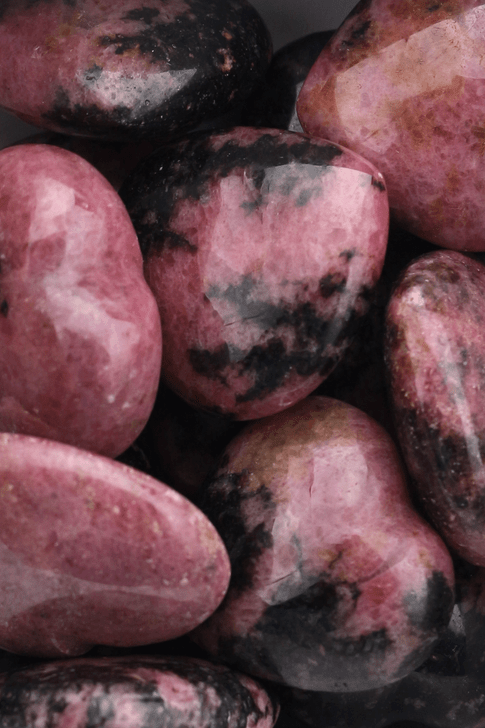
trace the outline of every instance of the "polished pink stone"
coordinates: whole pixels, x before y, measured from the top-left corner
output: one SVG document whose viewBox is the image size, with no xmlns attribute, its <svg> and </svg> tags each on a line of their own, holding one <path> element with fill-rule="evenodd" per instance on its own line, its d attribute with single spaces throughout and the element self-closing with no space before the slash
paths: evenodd
<svg viewBox="0 0 485 728">
<path fill-rule="evenodd" d="M 65 150 L 45 145 L 24 145 L 0 151 L 0 429 L 57 440 L 114 457 L 123 452 L 144 428 L 154 403 L 161 368 L 161 328 L 157 306 L 143 276 L 141 252 L 131 221 L 117 193 L 99 172 L 81 157 Z"/>
<path fill-rule="evenodd" d="M 226 133 L 194 135 L 160 150 L 139 166 L 119 190 L 135 225 L 144 254 L 146 278 L 158 302 L 162 321 L 164 348 L 162 376 L 168 385 L 191 404 L 244 420 L 265 416 L 286 408 L 311 393 L 338 364 L 369 305 L 369 296 L 381 272 L 387 243 L 388 227 L 388 201 L 382 177 L 370 163 L 341 147 L 297 133 L 237 126 Z"/>
<path fill-rule="evenodd" d="M 362 0 L 333 37 L 309 73 L 298 100 L 298 113 L 304 130 L 347 146 L 373 162 L 384 175 L 388 188 L 391 211 L 399 222 L 417 235 L 443 247 L 470 251 L 485 250 L 485 209 L 483 202 L 485 183 L 484 147 L 485 139 L 485 4 L 476 0 L 453 0 L 449 2 L 429 2 L 425 0 Z"/>
<path fill-rule="evenodd" d="M 426 511 L 446 542 L 468 561 L 485 567 L 485 387 L 485 345 L 484 322 L 485 300 L 485 266 L 456 251 L 435 251 L 417 260 L 405 270 L 390 300 L 387 313 L 386 357 L 395 419 L 404 456 Z"/>
<path fill-rule="evenodd" d="M 161 482 L 115 461 L 59 443 L 21 435 L 3 434 L 0 438 L 0 648 L 20 654 L 53 657 L 84 654 L 95 644 L 118 646 L 136 646 L 171 639 L 189 631 L 209 616 L 223 598 L 229 581 L 229 561 L 220 537 L 204 515 L 190 502 Z"/>
<path fill-rule="evenodd" d="M 227 596 L 216 612 L 194 632 L 195 640 L 216 657 L 248 673 L 307 690 L 346 692 L 369 690 L 402 678 L 426 659 L 449 620 L 453 606 L 453 569 L 451 559 L 441 539 L 411 506 L 401 462 L 391 438 L 380 425 L 354 407 L 326 397 L 310 397 L 287 410 L 247 426 L 227 448 L 220 467 L 201 496 L 201 506 L 219 530 L 231 557 L 232 575 Z"/>
<path fill-rule="evenodd" d="M 145 728 L 149 726 L 156 728 L 272 728 L 278 715 L 278 708 L 263 688 L 250 678 L 222 666 L 193 658 L 135 656 L 116 658 L 86 658 L 38 665 L 0 677 L 0 722 L 3 728 L 47 728 Z"/>
</svg>

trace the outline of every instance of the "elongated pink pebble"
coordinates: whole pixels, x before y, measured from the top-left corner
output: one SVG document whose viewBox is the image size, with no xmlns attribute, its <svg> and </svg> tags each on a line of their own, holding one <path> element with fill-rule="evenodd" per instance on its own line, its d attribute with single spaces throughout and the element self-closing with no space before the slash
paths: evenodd
<svg viewBox="0 0 485 728">
<path fill-rule="evenodd" d="M 0 648 L 21 654 L 51 657 L 84 654 L 95 644 L 118 646 L 136 646 L 171 639 L 189 631 L 207 618 L 222 600 L 228 584 L 230 570 L 227 554 L 220 537 L 205 516 L 190 502 L 164 484 L 125 465 L 60 443 L 12 434 L 2 434 L 0 438 Z"/>
</svg>

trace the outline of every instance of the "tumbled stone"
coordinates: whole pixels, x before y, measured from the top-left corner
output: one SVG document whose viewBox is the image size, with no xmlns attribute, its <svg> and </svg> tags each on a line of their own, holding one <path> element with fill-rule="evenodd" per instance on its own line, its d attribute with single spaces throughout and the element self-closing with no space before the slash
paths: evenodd
<svg viewBox="0 0 485 728">
<path fill-rule="evenodd" d="M 60 148 L 29 144 L 0 151 L 0 230 L 0 430 L 58 440 L 112 457 L 124 452 L 145 426 L 155 400 L 161 368 L 161 329 L 157 304 L 143 276 L 142 259 L 137 237 L 122 201 L 106 179 L 84 159 Z"/>
<path fill-rule="evenodd" d="M 195 640 L 217 658 L 251 674 L 305 690 L 347 692 L 374 689 L 403 678 L 425 660 L 450 619 L 453 606 L 453 568 L 449 554 L 440 538 L 411 507 L 402 466 L 394 444 L 383 428 L 355 407 L 328 398 L 310 397 L 286 411 L 247 426 L 226 449 L 221 465 L 203 493 L 199 504 L 221 534 L 231 559 L 232 575 L 228 593 L 217 611 L 193 633 Z"/>
<path fill-rule="evenodd" d="M 395 418 L 401 446 L 408 468 L 415 481 L 418 494 L 427 513 L 446 542 L 466 560 L 479 565 L 485 565 L 485 468 L 483 462 L 485 444 L 484 354 L 485 346 L 483 315 L 485 301 L 485 266 L 456 251 L 436 251 L 420 258 L 406 269 L 398 283 L 389 304 L 387 313 L 386 356 Z"/>
<path fill-rule="evenodd" d="M 272 728 L 278 715 L 278 708 L 262 687 L 248 677 L 236 673 L 225 667 L 190 658 L 143 657 L 87 658 L 43 664 L 0 676 L 0 704 L 2 728 L 18 728 L 23 725 L 33 728 L 89 728 L 105 726 L 137 728 L 151 726 L 164 728 Z"/>
<path fill-rule="evenodd" d="M 243 102 L 266 69 L 271 57 L 271 38 L 258 12 L 245 0 L 119 0 L 113 3 L 103 3 L 98 0 L 5 0 L 0 7 L 0 44 L 4 61 L 0 66 L 0 105 L 30 124 L 60 132 L 117 140 L 155 138 L 159 142 L 221 114 Z"/>
<path fill-rule="evenodd" d="M 383 179 L 374 167 L 361 158 L 336 145 L 292 132 L 239 127 L 220 134 L 198 134 L 158 151 L 136 169 L 119 191 L 134 222 L 145 259 L 145 275 L 158 303 L 162 321 L 164 354 L 161 376 L 168 385 L 191 404 L 240 419 L 259 418 L 288 407 L 314 390 L 338 363 L 369 304 L 367 299 L 381 272 L 388 234 L 388 205 Z"/>
<path fill-rule="evenodd" d="M 223 598 L 229 579 L 229 562 L 222 541 L 205 516 L 191 503 L 163 483 L 120 463 L 57 442 L 11 434 L 1 434 L 0 444 L 0 648 L 16 653 L 44 657 L 58 657 L 83 654 L 96 644 L 130 647 L 172 639 L 191 630 L 209 616 Z"/>
<path fill-rule="evenodd" d="M 373 162 L 384 175 L 388 188 L 391 211 L 397 221 L 415 234 L 442 247 L 470 251 L 485 250 L 485 209 L 483 205 L 485 170 L 483 163 L 485 98 L 483 91 L 485 72 L 485 4 L 470 0 L 443 2 L 379 0 L 362 0 L 335 34 L 309 73 L 298 100 L 298 114 L 304 130 L 347 146 Z"/>
<path fill-rule="evenodd" d="M 284 129 L 297 132 L 303 131 L 296 112 L 296 102 L 304 81 L 314 63 L 317 59 L 323 48 L 335 32 L 330 30 L 317 32 L 307 35 L 288 44 L 275 53 L 266 74 L 261 82 L 245 103 L 241 113 L 241 123 L 250 126 L 257 126 Z"/>
</svg>

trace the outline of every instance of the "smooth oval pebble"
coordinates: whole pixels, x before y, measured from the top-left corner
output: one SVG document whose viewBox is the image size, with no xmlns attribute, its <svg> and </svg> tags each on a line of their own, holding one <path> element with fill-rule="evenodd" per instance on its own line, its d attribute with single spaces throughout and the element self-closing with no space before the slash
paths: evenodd
<svg viewBox="0 0 485 728">
<path fill-rule="evenodd" d="M 120 0 L 112 3 L 95 0 L 3 0 L 0 9 L 0 44 L 4 60 L 0 65 L 0 105 L 31 124 L 63 133 L 125 141 L 150 138 L 160 141 L 222 114 L 242 102 L 265 71 L 271 56 L 271 41 L 267 28 L 256 10 L 245 0 Z"/>
<path fill-rule="evenodd" d="M 326 397 L 310 397 L 286 411 L 247 426 L 226 449 L 219 469 L 202 492 L 199 506 L 209 516 L 226 543 L 233 572 L 227 596 L 213 615 L 192 633 L 197 643 L 217 658 L 251 674 L 305 690 L 337 692 L 367 691 L 401 679 L 426 660 L 442 631 L 447 627 L 453 607 L 453 566 L 445 545 L 427 523 L 413 510 L 407 492 L 404 473 L 395 445 L 382 427 L 354 407 Z"/>
<path fill-rule="evenodd" d="M 154 404 L 160 375 L 162 337 L 157 304 L 143 276 L 141 251 L 132 223 L 118 194 L 98 171 L 80 156 L 53 146 L 29 144 L 1 150 L 0 161 L 0 429 L 60 441 L 114 458 L 128 448 L 144 428 Z"/>
<path fill-rule="evenodd" d="M 16 653 L 45 657 L 56 657 L 84 654 L 95 644 L 130 647 L 168 640 L 186 633 L 208 617 L 222 599 L 227 588 L 230 569 L 227 554 L 219 536 L 205 516 L 191 503 L 163 483 L 120 463 L 57 442 L 3 433 L 0 437 L 0 648 Z"/>
<path fill-rule="evenodd" d="M 190 658 L 137 656 L 111 658 L 87 658 L 43 664 L 9 674 L 0 675 L 0 721 L 2 728 L 46 728 L 119 728 L 245 728 L 272 728 L 278 715 L 278 707 L 261 687 L 248 677 L 236 673 L 225 667 Z"/>
<path fill-rule="evenodd" d="M 286 131 L 238 127 L 219 134 L 197 134 L 159 150 L 135 170 L 119 191 L 135 226 L 145 259 L 145 275 L 159 305 L 162 322 L 164 355 L 161 374 L 166 383 L 190 404 L 240 419 L 252 419 L 269 415 L 290 406 L 313 391 L 337 365 L 369 304 L 369 297 L 382 269 L 388 234 L 388 204 L 382 175 L 362 158 L 328 142 Z"/>
<path fill-rule="evenodd" d="M 392 401 L 399 438 L 407 466 L 415 481 L 418 494 L 435 527 L 450 546 L 466 560 L 479 565 L 485 566 L 485 345 L 484 322 L 485 298 L 485 266 L 455 251 L 436 251 L 420 258 L 406 269 L 397 284 L 388 306 L 386 325 L 386 361 L 389 374 Z"/>
<path fill-rule="evenodd" d="M 476 0 L 452 0 L 448 2 L 429 2 L 425 0 L 361 0 L 324 49 L 309 74 L 299 96 L 297 110 L 303 129 L 310 134 L 327 138 L 348 147 L 373 162 L 384 175 L 388 188 L 391 211 L 397 221 L 413 233 L 441 247 L 471 251 L 485 250 L 485 209 L 483 203 L 485 168 L 483 164 L 485 99 L 483 88 L 485 73 L 485 4 Z"/>
</svg>

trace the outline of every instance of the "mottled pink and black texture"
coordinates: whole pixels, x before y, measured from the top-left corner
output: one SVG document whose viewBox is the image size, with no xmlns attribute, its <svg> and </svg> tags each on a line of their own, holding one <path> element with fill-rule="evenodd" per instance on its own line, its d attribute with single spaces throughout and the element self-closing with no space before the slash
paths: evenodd
<svg viewBox="0 0 485 728">
<path fill-rule="evenodd" d="M 91 658 L 42 664 L 0 677 L 0 722 L 3 728 L 156 728 L 272 728 L 278 715 L 278 707 L 256 682 L 225 667 L 190 658 L 135 656 L 123 658 Z"/>
<path fill-rule="evenodd" d="M 426 660 L 452 613 L 454 577 L 451 559 L 441 539 L 412 509 L 400 460 L 392 440 L 379 425 L 357 409 L 326 397 L 311 397 L 283 412 L 250 425 L 227 447 L 220 467 L 201 494 L 200 505 L 221 534 L 231 559 L 232 575 L 228 593 L 218 610 L 193 633 L 195 641 L 219 659 L 249 673 L 306 690 L 348 692 L 373 689 L 402 678 Z"/>
<path fill-rule="evenodd" d="M 291 132 L 239 127 L 220 134 L 198 134 L 160 150 L 139 166 L 120 191 L 137 231 L 145 260 L 145 275 L 158 303 L 162 321 L 164 348 L 162 375 L 165 382 L 191 404 L 241 419 L 263 417 L 290 406 L 313 391 L 337 365 L 369 304 L 369 296 L 381 272 L 388 235 L 388 203 L 383 179 L 374 167 L 361 158 L 336 145 Z"/>
<path fill-rule="evenodd" d="M 245 0 L 120 0 L 110 3 L 97 0 L 3 0 L 0 9 L 0 44 L 5 62 L 0 65 L 0 105 L 30 123 L 60 132 L 116 140 L 156 138 L 159 142 L 232 109 L 243 101 L 266 70 L 271 56 L 271 40 L 267 29 L 257 11 Z"/>
<path fill-rule="evenodd" d="M 477 0 L 451 0 L 447 2 L 429 2 L 425 0 L 361 0 L 325 48 L 310 72 L 300 94 L 297 107 L 303 130 L 345 145 L 372 161 L 384 175 L 388 189 L 391 212 L 401 224 L 417 235 L 446 248 L 472 251 L 485 250 L 485 215 L 483 203 L 485 168 L 483 161 L 485 134 L 484 118 L 485 112 L 485 4 Z"/>
<path fill-rule="evenodd" d="M 437 251 L 419 259 L 407 268 L 397 284 L 387 311 L 386 356 L 392 399 L 400 442 L 408 468 L 415 481 L 418 494 L 428 514 L 445 541 L 465 559 L 479 565 L 485 566 L 485 383 L 485 266 L 455 251 Z"/>
<path fill-rule="evenodd" d="M 137 237 L 122 201 L 102 175 L 85 160 L 63 149 L 42 145 L 23 145 L 0 151 L 0 430 L 54 439 L 113 457 L 123 452 L 136 438 L 146 424 L 154 403 L 161 369 L 161 327 L 156 302 L 143 276 L 142 259 Z"/>
<path fill-rule="evenodd" d="M 16 653 L 42 657 L 79 656 L 97 644 L 127 647 L 154 643 L 172 639 L 189 631 L 209 616 L 223 598 L 229 581 L 230 569 L 227 553 L 217 532 L 204 515 L 190 502 L 161 482 L 125 465 L 60 443 L 21 435 L 1 434 L 0 439 L 0 648 Z"/>
</svg>

